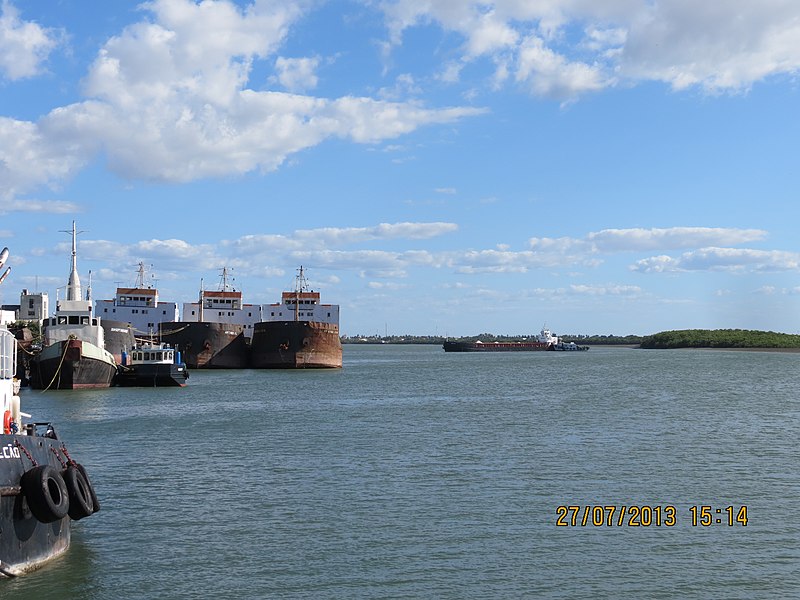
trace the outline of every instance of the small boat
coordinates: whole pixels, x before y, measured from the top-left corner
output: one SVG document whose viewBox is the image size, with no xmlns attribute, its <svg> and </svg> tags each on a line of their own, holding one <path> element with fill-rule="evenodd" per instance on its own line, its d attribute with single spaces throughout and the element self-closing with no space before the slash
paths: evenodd
<svg viewBox="0 0 800 600">
<path fill-rule="evenodd" d="M 553 349 L 557 351 L 588 351 L 590 346 L 584 345 L 577 345 L 574 341 L 566 342 L 560 341 L 555 345 Z"/>
<path fill-rule="evenodd" d="M 88 517 L 101 508 L 84 467 L 74 460 L 50 423 L 44 422 L 23 422 L 32 416 L 21 411 L 19 392 L 20 381 L 15 378 L 17 355 L 17 339 L 6 327 L 0 327 L 0 410 L 4 416 L 0 434 L 0 577 L 15 577 L 39 567 L 67 550 L 71 539 L 71 521 Z"/>
<path fill-rule="evenodd" d="M 190 374 L 186 366 L 181 360 L 181 354 L 166 343 L 143 342 L 136 344 L 130 352 L 123 352 L 121 364 L 114 383 L 119 386 L 129 387 L 134 386 L 145 387 L 178 386 L 182 387 L 186 385 Z"/>
</svg>

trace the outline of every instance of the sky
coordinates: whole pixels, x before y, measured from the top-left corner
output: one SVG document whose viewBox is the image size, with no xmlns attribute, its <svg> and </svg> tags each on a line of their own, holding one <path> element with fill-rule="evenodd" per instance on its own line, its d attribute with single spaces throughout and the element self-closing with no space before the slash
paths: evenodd
<svg viewBox="0 0 800 600">
<path fill-rule="evenodd" d="M 78 230 L 78 266 L 84 288 L 90 277 L 94 300 L 113 298 L 116 288 L 134 285 L 139 262 L 164 301 L 195 302 L 200 289 L 219 289 L 223 267 L 248 304 L 276 303 L 303 265 L 310 286 L 340 308 L 343 335 L 424 335 L 531 334 L 546 326 L 558 334 L 645 335 L 675 328 L 738 328 L 800 333 L 800 254 L 798 180 L 800 169 L 800 5 L 794 0 L 494 0 L 212 1 L 0 0 L 0 247 L 9 246 L 12 271 L 0 289 L 0 304 L 17 304 L 22 288 L 62 298 L 70 269 L 70 230 L 74 219 Z"/>
</svg>

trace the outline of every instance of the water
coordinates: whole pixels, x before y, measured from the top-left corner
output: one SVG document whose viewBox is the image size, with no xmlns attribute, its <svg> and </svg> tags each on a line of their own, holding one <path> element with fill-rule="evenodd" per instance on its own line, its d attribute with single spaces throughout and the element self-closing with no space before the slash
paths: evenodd
<svg viewBox="0 0 800 600">
<path fill-rule="evenodd" d="M 800 596 L 797 458 L 800 420 L 796 381 L 800 354 L 595 348 L 585 353 L 449 354 L 434 346 L 345 346 L 342 371 L 194 371 L 185 389 L 123 388 L 82 392 L 23 392 L 23 410 L 53 420 L 72 454 L 85 464 L 102 503 L 102 511 L 73 525 L 73 543 L 67 554 L 34 574 L 0 583 L 0 598 L 371 598 L 771 598 Z M 559 505 L 676 507 L 675 526 L 555 526 Z M 689 506 L 747 506 L 748 525 L 692 526 Z"/>
</svg>

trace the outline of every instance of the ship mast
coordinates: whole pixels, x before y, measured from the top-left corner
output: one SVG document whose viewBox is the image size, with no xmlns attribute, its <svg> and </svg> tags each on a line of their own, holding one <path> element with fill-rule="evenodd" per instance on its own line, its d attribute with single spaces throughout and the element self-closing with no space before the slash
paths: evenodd
<svg viewBox="0 0 800 600">
<path fill-rule="evenodd" d="M 301 265 L 299 269 L 298 276 L 296 277 L 295 300 L 295 321 L 299 321 L 299 311 L 300 297 L 302 292 L 307 291 L 307 283 L 304 276 L 304 267 Z"/>
<path fill-rule="evenodd" d="M 141 260 L 138 264 L 137 279 L 136 278 L 135 289 L 145 289 L 146 287 L 149 289 L 150 286 L 146 286 L 144 282 L 145 274 L 145 266 Z"/>
<path fill-rule="evenodd" d="M 81 286 L 77 268 L 77 260 L 76 241 L 78 233 L 83 233 L 83 231 L 79 232 L 76 231 L 76 224 L 73 219 L 71 232 L 67 230 L 62 230 L 62 232 L 71 233 L 72 237 L 71 270 L 66 292 L 66 300 L 70 301 L 75 300 L 81 300 Z"/>
</svg>

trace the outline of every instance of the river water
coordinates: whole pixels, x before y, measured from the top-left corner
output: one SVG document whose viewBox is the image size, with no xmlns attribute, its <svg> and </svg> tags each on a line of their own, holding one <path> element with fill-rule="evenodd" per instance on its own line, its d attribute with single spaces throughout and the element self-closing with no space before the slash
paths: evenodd
<svg viewBox="0 0 800 600">
<path fill-rule="evenodd" d="M 799 478 L 800 402 L 796 391 L 800 355 L 771 352 L 666 351 L 594 347 L 589 352 L 450 354 L 435 346 L 345 346 L 342 371 L 194 371 L 184 389 L 120 388 L 82 392 L 22 390 L 23 411 L 54 422 L 70 453 L 86 466 L 103 506 L 99 513 L 74 524 L 70 551 L 34 574 L 0 582 L 0 598 L 148 599 L 153 598 L 414 598 L 800 598 Z"/>
</svg>

